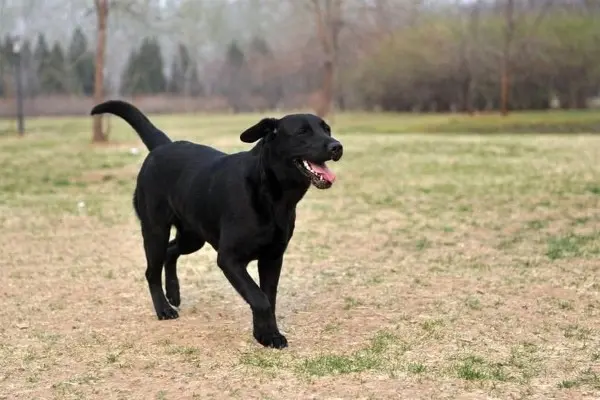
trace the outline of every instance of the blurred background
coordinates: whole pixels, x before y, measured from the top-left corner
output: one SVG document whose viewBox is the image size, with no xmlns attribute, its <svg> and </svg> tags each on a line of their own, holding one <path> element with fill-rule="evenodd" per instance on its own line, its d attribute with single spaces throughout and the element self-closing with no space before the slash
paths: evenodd
<svg viewBox="0 0 600 400">
<path fill-rule="evenodd" d="M 146 111 L 157 113 L 215 111 L 240 112 L 309 108 L 324 116 L 332 110 L 379 110 L 425 112 L 496 112 L 505 114 L 511 110 L 560 108 L 579 109 L 597 106 L 600 84 L 600 0 L 185 0 L 0 0 L 0 118 L 16 115 L 18 86 L 15 76 L 19 67 L 22 78 L 23 106 L 27 116 L 87 114 L 95 99 L 120 97 L 133 100 Z"/>
</svg>

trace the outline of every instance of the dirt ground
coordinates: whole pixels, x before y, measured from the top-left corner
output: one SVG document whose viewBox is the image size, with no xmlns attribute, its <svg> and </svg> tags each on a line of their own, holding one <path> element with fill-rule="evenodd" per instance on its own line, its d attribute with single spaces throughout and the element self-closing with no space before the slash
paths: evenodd
<svg viewBox="0 0 600 400">
<path fill-rule="evenodd" d="M 0 247 L 0 399 L 600 399 L 600 136 L 554 136 L 394 135 L 344 130 L 342 117 L 337 123 L 346 154 L 340 163 L 331 164 L 339 179 L 330 191 L 310 190 L 298 209 L 297 230 L 286 256 L 279 294 L 278 319 L 291 347 L 282 351 L 261 348 L 252 338 L 250 310 L 216 267 L 216 253 L 208 246 L 196 254 L 180 258 L 182 304 L 178 321 L 157 321 L 144 278 L 145 262 L 139 228 L 130 203 L 135 177 L 146 151 L 133 155 L 130 148 L 141 146 L 132 130 L 113 119 L 113 145 L 89 145 L 89 119 L 32 120 L 28 138 L 0 138 L 0 220 L 2 224 Z M 237 136 L 256 116 L 225 118 L 158 117 L 153 119 L 174 138 L 186 138 L 231 151 L 247 148 Z M 249 270 L 257 277 L 255 264 Z"/>
</svg>

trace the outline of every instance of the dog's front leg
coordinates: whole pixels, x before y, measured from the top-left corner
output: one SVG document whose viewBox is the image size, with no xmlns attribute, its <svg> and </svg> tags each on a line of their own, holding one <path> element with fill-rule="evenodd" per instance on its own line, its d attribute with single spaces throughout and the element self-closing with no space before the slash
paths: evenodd
<svg viewBox="0 0 600 400">
<path fill-rule="evenodd" d="M 278 256 L 274 258 L 260 258 L 258 261 L 258 270 L 261 290 L 266 294 L 271 306 L 272 311 L 275 315 L 277 291 L 283 260 L 283 256 Z"/>
<path fill-rule="evenodd" d="M 268 297 L 256 284 L 246 270 L 247 264 L 238 260 L 235 256 L 223 252 L 219 252 L 217 262 L 228 280 L 236 290 L 250 306 L 253 314 L 253 334 L 256 340 L 264 346 L 277 348 L 279 349 L 287 347 L 287 339 L 279 332 L 276 321 L 275 316 Z"/>
</svg>

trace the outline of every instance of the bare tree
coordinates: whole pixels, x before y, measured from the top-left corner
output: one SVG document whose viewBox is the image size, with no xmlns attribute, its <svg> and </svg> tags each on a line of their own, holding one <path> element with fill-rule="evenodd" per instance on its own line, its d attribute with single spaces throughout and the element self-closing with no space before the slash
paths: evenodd
<svg viewBox="0 0 600 400">
<path fill-rule="evenodd" d="M 515 19 L 514 0 L 506 0 L 505 9 L 505 22 L 503 44 L 501 60 L 501 78 L 500 109 L 502 115 L 508 115 L 508 110 L 509 98 L 511 53 L 513 42 L 515 35 Z"/>
<path fill-rule="evenodd" d="M 480 46 L 479 36 L 481 0 L 476 0 L 471 4 L 467 10 L 459 12 L 458 15 L 460 22 L 456 24 L 458 29 L 457 40 L 457 44 L 458 50 L 456 55 L 458 58 L 457 78 L 460 86 L 460 110 L 469 113 L 471 116 L 474 112 L 474 92 L 476 91 L 478 74 L 477 67 L 479 46 Z M 460 7 L 460 1 L 456 0 L 456 4 Z"/>
<path fill-rule="evenodd" d="M 106 45 L 107 29 L 107 22 L 109 10 L 108 0 L 95 0 L 95 5 L 97 20 L 97 37 L 95 61 L 94 99 L 95 103 L 98 104 L 104 100 L 104 72 Z M 93 133 L 92 142 L 104 142 L 108 141 L 108 134 L 103 130 L 102 115 L 95 115 L 93 118 Z"/>
<path fill-rule="evenodd" d="M 338 39 L 342 24 L 342 13 L 341 0 L 312 0 L 312 7 L 316 24 L 318 39 L 321 45 L 325 55 L 325 59 L 323 69 L 321 100 L 316 109 L 316 114 L 323 118 L 330 113 L 333 105 L 335 82 L 336 77 L 339 45 Z"/>
<path fill-rule="evenodd" d="M 515 0 L 504 0 L 504 20 L 503 43 L 501 55 L 501 77 L 500 100 L 500 110 L 502 115 L 507 116 L 510 102 L 510 94 L 512 67 L 513 60 L 512 56 L 515 48 L 523 46 L 541 23 L 554 1 L 555 0 L 540 0 L 538 7 L 537 14 L 528 30 L 524 31 L 523 26 L 526 13 L 522 12 L 519 21 L 516 15 Z"/>
</svg>

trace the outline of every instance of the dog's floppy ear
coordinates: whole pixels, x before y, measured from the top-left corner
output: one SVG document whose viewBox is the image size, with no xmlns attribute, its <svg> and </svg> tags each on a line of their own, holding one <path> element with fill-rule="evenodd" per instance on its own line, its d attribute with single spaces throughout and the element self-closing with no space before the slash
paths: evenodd
<svg viewBox="0 0 600 400">
<path fill-rule="evenodd" d="M 275 118 L 264 118 L 256 124 L 248 129 L 241 133 L 240 137 L 241 141 L 247 143 L 251 143 L 255 142 L 270 133 L 274 133 L 276 132 L 278 120 Z"/>
</svg>

